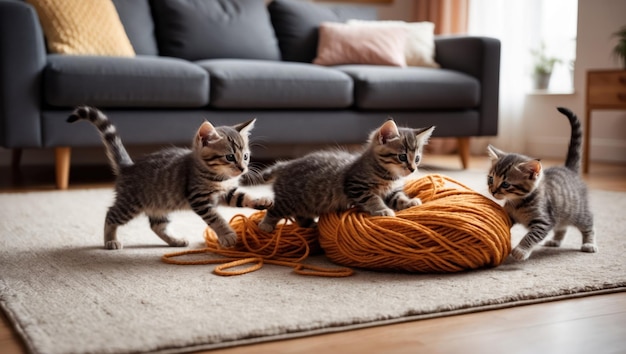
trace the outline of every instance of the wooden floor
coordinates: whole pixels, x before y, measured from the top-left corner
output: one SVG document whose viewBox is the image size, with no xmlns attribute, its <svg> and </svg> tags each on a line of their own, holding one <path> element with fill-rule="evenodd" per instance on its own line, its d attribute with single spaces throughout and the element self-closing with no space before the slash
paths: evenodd
<svg viewBox="0 0 626 354">
<path fill-rule="evenodd" d="M 622 292 L 482 312 L 431 319 L 329 334 L 209 351 L 213 354 L 270 353 L 289 353 L 314 354 L 321 353 L 493 353 L 626 353 L 626 292 Z M 18 173 L 8 168 L 0 168 L 0 192 L 17 192 L 54 189 L 54 170 L 52 166 L 25 166 Z M 591 188 L 626 192 L 626 165 L 592 163 L 590 173 L 584 177 Z M 70 189 L 90 188 L 111 186 L 112 178 L 107 166 L 74 166 L 71 171 Z M 3 313 L 0 325 L 0 354 L 14 354 L 27 352 Z M 460 169 L 460 162 L 456 156 L 436 156 L 426 155 L 424 161 L 430 170 Z M 470 168 L 487 170 L 488 164 L 486 157 L 471 157 Z M 548 165 L 560 162 L 543 161 Z"/>
</svg>

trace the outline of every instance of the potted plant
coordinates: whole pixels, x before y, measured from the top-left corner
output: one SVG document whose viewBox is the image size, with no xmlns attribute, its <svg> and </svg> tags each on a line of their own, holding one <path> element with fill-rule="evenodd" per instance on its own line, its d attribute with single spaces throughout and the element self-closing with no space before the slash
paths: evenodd
<svg viewBox="0 0 626 354">
<path fill-rule="evenodd" d="M 549 85 L 551 75 L 553 71 L 555 63 L 561 63 L 560 59 L 552 56 L 548 56 L 546 52 L 545 44 L 541 43 L 540 47 L 537 49 L 531 50 L 531 54 L 533 55 L 534 59 L 533 73 L 534 87 L 536 89 L 547 89 Z"/>
<path fill-rule="evenodd" d="M 626 25 L 619 30 L 612 35 L 613 37 L 617 37 L 618 41 L 616 45 L 613 50 L 613 55 L 617 60 L 622 62 L 622 67 L 626 70 Z"/>
</svg>

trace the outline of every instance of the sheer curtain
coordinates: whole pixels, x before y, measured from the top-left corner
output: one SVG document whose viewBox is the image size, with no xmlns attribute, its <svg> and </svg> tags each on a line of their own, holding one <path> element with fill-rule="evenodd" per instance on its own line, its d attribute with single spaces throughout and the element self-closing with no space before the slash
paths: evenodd
<svg viewBox="0 0 626 354">
<path fill-rule="evenodd" d="M 500 91 L 499 104 L 499 133 L 497 137 L 485 139 L 472 139 L 472 152 L 478 154 L 484 153 L 487 144 L 491 143 L 504 150 L 513 151 L 525 151 L 524 125 L 523 121 L 526 96 L 530 85 L 529 77 L 531 56 L 528 51 L 540 41 L 541 17 L 541 0 L 508 0 L 504 1 L 484 0 L 471 0 L 469 8 L 468 34 L 498 38 L 501 42 Z"/>
</svg>

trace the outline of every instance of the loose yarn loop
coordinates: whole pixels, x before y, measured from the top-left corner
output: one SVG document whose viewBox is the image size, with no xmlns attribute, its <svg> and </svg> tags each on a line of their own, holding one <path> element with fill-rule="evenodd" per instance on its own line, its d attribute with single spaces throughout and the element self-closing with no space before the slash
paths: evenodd
<svg viewBox="0 0 626 354">
<path fill-rule="evenodd" d="M 448 177 L 434 174 L 406 183 L 405 192 L 412 197 L 418 196 L 424 204 L 395 213 L 396 217 L 377 217 L 353 210 L 320 216 L 317 229 L 300 228 L 294 223 L 280 223 L 271 235 L 260 230 L 258 224 L 266 212 L 256 212 L 249 217 L 237 215 L 231 219 L 230 224 L 240 237 L 234 249 L 224 249 L 219 246 L 216 235 L 210 227 L 206 229 L 204 235 L 207 248 L 167 254 L 162 257 L 163 262 L 174 264 L 221 264 L 214 269 L 215 274 L 228 276 L 249 273 L 261 268 L 265 263 L 292 267 L 297 274 L 340 277 L 353 275 L 351 268 L 326 268 L 301 263 L 310 255 L 323 250 L 330 260 L 342 266 L 389 271 L 426 272 L 454 272 L 496 266 L 502 263 L 510 252 L 510 221 L 502 207 L 479 193 Z M 223 255 L 222 259 L 199 259 L 186 261 L 174 259 L 184 255 L 208 253 Z"/>
<path fill-rule="evenodd" d="M 342 213 L 323 215 L 318 222 L 321 246 L 330 260 L 340 265 L 378 270 L 388 270 L 414 272 L 452 272 L 496 266 L 502 263 L 510 252 L 510 220 L 501 206 L 479 193 L 448 177 L 437 175 L 430 175 L 405 184 L 405 192 L 412 197 L 418 196 L 422 201 L 422 205 L 397 212 L 395 217 L 374 217 L 352 210 Z"/>
<path fill-rule="evenodd" d="M 258 270 L 265 264 L 279 265 L 293 268 L 294 272 L 301 275 L 308 275 L 334 277 L 343 277 L 352 275 L 354 270 L 347 268 L 328 268 L 309 265 L 301 263 L 309 256 L 320 252 L 319 235 L 316 229 L 309 229 L 301 228 L 292 223 L 280 223 L 272 234 L 259 230 L 258 225 L 266 212 L 257 212 L 248 217 L 240 214 L 233 217 L 230 221 L 230 225 L 238 235 L 238 241 L 234 248 L 230 249 L 221 248 L 217 240 L 217 234 L 209 227 L 205 228 L 204 236 L 207 248 L 165 254 L 161 259 L 166 263 L 183 265 L 219 264 L 214 270 L 215 274 L 225 276 L 239 275 L 248 273 Z M 226 257 L 222 258 L 183 260 L 175 259 L 185 255 L 202 254 L 213 253 Z"/>
</svg>

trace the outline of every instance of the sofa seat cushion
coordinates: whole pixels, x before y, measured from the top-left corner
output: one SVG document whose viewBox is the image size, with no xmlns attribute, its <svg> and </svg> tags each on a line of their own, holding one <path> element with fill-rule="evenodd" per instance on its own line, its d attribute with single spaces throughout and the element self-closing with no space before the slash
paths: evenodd
<svg viewBox="0 0 626 354">
<path fill-rule="evenodd" d="M 181 59 L 160 57 L 140 56 L 133 58 L 90 56 L 53 55 L 48 55 L 48 63 L 44 70 L 44 100 L 49 105 L 63 107 L 71 107 L 84 104 L 100 107 L 199 107 L 208 105 L 209 95 L 209 80 L 207 72 L 196 65 Z"/>
<path fill-rule="evenodd" d="M 262 108 L 280 109 L 287 108 L 343 108 L 351 106 L 353 102 L 353 83 L 351 77 L 340 71 L 330 68 L 304 63 L 233 59 L 214 59 L 195 62 L 209 72 L 211 84 L 211 93 L 210 102 L 212 106 L 219 108 L 234 108 L 239 109 Z"/>
<path fill-rule="evenodd" d="M 333 67 L 348 74 L 354 79 L 355 91 L 355 105 L 362 109 L 465 109 L 478 107 L 480 101 L 480 83 L 476 78 L 456 71 L 419 67 L 407 67 L 403 68 L 383 66 L 363 65 L 342 65 Z"/>
</svg>

